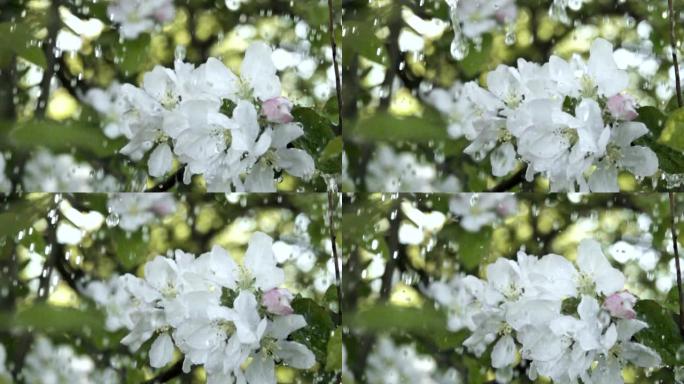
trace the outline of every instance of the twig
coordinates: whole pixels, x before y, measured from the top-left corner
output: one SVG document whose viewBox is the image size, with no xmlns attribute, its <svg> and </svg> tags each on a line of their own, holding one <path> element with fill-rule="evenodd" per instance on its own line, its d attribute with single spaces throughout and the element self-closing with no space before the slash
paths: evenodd
<svg viewBox="0 0 684 384">
<path fill-rule="evenodd" d="M 328 0 L 329 20 L 329 26 L 330 42 L 332 50 L 333 67 L 334 67 L 336 86 L 336 90 L 338 106 L 338 121 L 337 134 L 339 135 L 343 132 L 342 104 L 342 89 L 340 71 L 337 59 L 337 46 L 335 38 L 334 19 L 333 0 Z"/>
<path fill-rule="evenodd" d="M 334 220 L 335 205 L 335 192 L 332 190 L 328 190 L 328 203 L 329 225 L 329 233 L 331 242 L 336 282 L 338 309 L 337 324 L 342 326 L 342 300 L 341 277 L 336 239 Z"/>
<path fill-rule="evenodd" d="M 385 266 L 385 270 L 383 274 L 380 292 L 380 297 L 383 302 L 388 300 L 390 296 L 392 285 L 392 280 L 397 264 L 397 259 L 404 256 L 397 253 L 397 257 L 394 257 L 394 252 L 400 252 L 399 231 L 402 218 L 400 203 L 398 201 L 390 210 L 390 222 L 388 243 L 390 252 L 389 259 Z"/>
<path fill-rule="evenodd" d="M 679 305 L 680 309 L 679 314 L 679 322 L 680 332 L 684 338 L 684 297 L 682 294 L 682 279 L 678 248 L 678 243 L 677 234 L 675 226 L 675 196 L 673 192 L 669 192 L 670 212 L 670 220 L 671 218 L 670 226 L 673 242 L 675 261 L 677 280 L 677 286 L 679 297 Z"/>
<path fill-rule="evenodd" d="M 182 359 L 177 362 L 171 367 L 167 370 L 160 373 L 156 376 L 149 380 L 144 382 L 144 384 L 150 384 L 165 383 L 171 380 L 176 377 L 180 376 L 182 373 L 183 360 Z"/>
<path fill-rule="evenodd" d="M 528 168 L 525 166 L 508 179 L 495 186 L 486 192 L 505 192 L 510 190 L 517 185 L 522 183 L 525 179 L 525 174 Z"/>
<path fill-rule="evenodd" d="M 185 170 L 185 167 L 181 167 L 169 177 L 160 183 L 150 188 L 143 191 L 149 193 L 160 192 L 164 192 L 168 191 L 175 186 L 178 182 L 182 180 L 183 174 Z"/>
<path fill-rule="evenodd" d="M 680 108 L 683 106 L 683 103 L 681 87 L 680 75 L 676 50 L 675 33 L 675 26 L 676 26 L 674 14 L 673 0 L 668 0 L 669 15 L 670 29 L 670 41 L 672 52 L 672 57 L 675 70 L 676 87 L 678 104 Z"/>
<path fill-rule="evenodd" d="M 48 33 L 46 38 L 43 43 L 44 45 L 44 52 L 46 59 L 46 68 L 44 71 L 40 86 L 41 92 L 37 102 L 37 106 L 35 114 L 37 118 L 44 118 L 46 112 L 50 94 L 50 89 L 51 81 L 55 73 L 56 57 L 55 50 L 57 35 L 61 26 L 59 10 L 60 4 L 60 0 L 53 0 L 48 11 L 48 22 L 47 27 Z"/>
</svg>

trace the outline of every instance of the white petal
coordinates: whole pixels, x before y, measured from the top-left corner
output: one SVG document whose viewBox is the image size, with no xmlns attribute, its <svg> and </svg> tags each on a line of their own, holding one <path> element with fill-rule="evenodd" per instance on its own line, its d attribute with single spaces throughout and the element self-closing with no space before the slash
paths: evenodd
<svg viewBox="0 0 684 384">
<path fill-rule="evenodd" d="M 612 166 L 605 166 L 601 165 L 590 175 L 588 183 L 592 192 L 619 192 L 619 186 L 617 180 L 618 173 L 616 168 Z"/>
<path fill-rule="evenodd" d="M 269 166 L 260 162 L 254 166 L 246 177 L 244 185 L 245 191 L 254 193 L 257 192 L 276 192 L 276 186 L 275 177 L 273 169 Z"/>
<path fill-rule="evenodd" d="M 148 162 L 148 168 L 150 176 L 155 177 L 159 177 L 163 176 L 170 171 L 173 165 L 173 155 L 171 150 L 168 144 L 164 143 L 157 146 L 150 156 Z"/>
<path fill-rule="evenodd" d="M 276 166 L 292 175 L 296 177 L 307 179 L 311 177 L 315 170 L 315 164 L 313 158 L 305 151 L 300 149 L 284 148 L 276 151 L 278 160 Z"/>
<path fill-rule="evenodd" d="M 507 175 L 508 173 L 512 171 L 516 164 L 516 151 L 511 143 L 506 142 L 497 148 L 492 152 L 490 160 L 491 160 L 492 172 L 493 175 L 499 177 Z"/>
<path fill-rule="evenodd" d="M 276 384 L 275 367 L 273 359 L 260 353 L 255 356 L 245 372 L 245 375 L 249 384 Z"/>
<path fill-rule="evenodd" d="M 613 129 L 611 139 L 619 146 L 623 148 L 629 147 L 634 140 L 645 135 L 649 132 L 648 128 L 643 123 L 639 122 L 626 122 L 621 124 Z"/>
<path fill-rule="evenodd" d="M 237 125 L 236 129 L 232 130 L 232 141 L 231 148 L 238 151 L 251 151 L 258 136 L 260 128 L 259 126 L 257 112 L 253 104 L 247 101 L 240 100 L 233 112 L 233 122 Z"/>
<path fill-rule="evenodd" d="M 288 124 L 277 125 L 273 130 L 272 139 L 272 144 L 271 144 L 273 148 L 284 148 L 291 142 L 304 134 L 304 131 L 301 125 L 297 123 L 290 123 Z"/>
<path fill-rule="evenodd" d="M 510 335 L 507 335 L 502 337 L 495 345 L 491 353 L 491 357 L 492 367 L 497 368 L 502 368 L 510 365 L 514 362 L 516 349 L 515 343 L 513 339 Z"/>
<path fill-rule="evenodd" d="M 657 156 L 650 148 L 642 146 L 625 147 L 622 151 L 623 158 L 619 161 L 623 167 L 631 172 L 636 176 L 641 176 L 641 177 L 653 175 L 658 169 L 659 162 Z"/>
<path fill-rule="evenodd" d="M 301 343 L 289 341 L 280 341 L 278 344 L 278 350 L 277 354 L 283 361 L 286 364 L 297 369 L 309 369 L 315 364 L 316 360 L 313 352 Z"/>
<path fill-rule="evenodd" d="M 171 337 L 166 333 L 159 335 L 153 343 L 150 349 L 149 355 L 150 359 L 150 365 L 154 368 L 159 368 L 163 367 L 170 362 L 173 357 L 174 347 Z"/>
<path fill-rule="evenodd" d="M 267 100 L 281 95 L 281 86 L 280 81 L 276 73 L 276 69 L 272 61 L 272 51 L 269 46 L 261 42 L 257 42 L 250 45 L 247 50 L 241 68 L 241 76 L 250 84 L 253 89 L 255 97 L 263 101 Z"/>
<path fill-rule="evenodd" d="M 281 285 L 284 280 L 284 271 L 277 267 L 274 254 L 272 248 L 273 241 L 271 237 L 261 232 L 255 232 L 250 239 L 247 251 L 246 252 L 244 261 L 245 267 L 249 269 L 256 279 L 256 284 L 263 292 Z"/>
<path fill-rule="evenodd" d="M 269 325 L 267 332 L 270 336 L 276 339 L 281 340 L 285 339 L 293 332 L 306 326 L 307 324 L 305 318 L 301 315 L 292 314 L 294 315 L 277 316 Z"/>
<path fill-rule="evenodd" d="M 240 86 L 238 77 L 220 61 L 213 57 L 208 59 L 206 63 L 197 68 L 197 74 L 200 85 L 206 87 L 212 95 L 223 98 L 227 98 L 233 100 L 237 99 L 235 98 Z"/>
</svg>

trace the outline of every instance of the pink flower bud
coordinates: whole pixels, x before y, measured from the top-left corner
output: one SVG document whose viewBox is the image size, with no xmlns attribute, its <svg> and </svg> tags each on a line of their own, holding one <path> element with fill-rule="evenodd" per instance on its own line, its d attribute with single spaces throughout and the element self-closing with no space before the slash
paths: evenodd
<svg viewBox="0 0 684 384">
<path fill-rule="evenodd" d="M 630 121 L 634 119 L 638 116 L 636 109 L 636 102 L 632 97 L 627 95 L 618 94 L 611 97 L 607 100 L 607 108 L 611 115 L 617 119 L 626 121 Z"/>
<path fill-rule="evenodd" d="M 291 113 L 293 105 L 289 100 L 283 97 L 276 97 L 267 100 L 262 103 L 262 113 L 270 122 L 283 124 L 292 122 L 294 118 Z"/>
<path fill-rule="evenodd" d="M 633 308 L 636 302 L 636 297 L 627 291 L 621 291 L 623 292 L 618 292 L 611 295 L 606 298 L 603 306 L 613 317 L 627 319 L 633 319 L 636 317 L 636 313 Z"/>
<path fill-rule="evenodd" d="M 264 305 L 268 311 L 274 314 L 281 315 L 289 315 L 295 312 L 294 311 L 290 304 L 293 297 L 291 293 L 286 289 L 274 288 L 264 293 L 262 300 L 262 305 Z"/>
</svg>

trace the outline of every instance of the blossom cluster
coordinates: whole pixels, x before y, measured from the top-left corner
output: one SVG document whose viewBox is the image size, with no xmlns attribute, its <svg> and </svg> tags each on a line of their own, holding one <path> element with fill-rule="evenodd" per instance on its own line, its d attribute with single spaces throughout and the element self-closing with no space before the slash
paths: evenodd
<svg viewBox="0 0 684 384">
<path fill-rule="evenodd" d="M 71 154 L 54 154 L 44 149 L 40 149 L 33 153 L 24 166 L 24 172 L 22 180 L 24 191 L 59 192 L 67 191 L 84 193 L 113 191 L 119 189 L 118 182 L 112 177 L 94 169 L 88 163 L 80 163 Z"/>
<path fill-rule="evenodd" d="M 458 384 L 463 382 L 459 372 L 454 369 L 450 369 L 444 372 L 437 371 L 437 365 L 434 359 L 427 355 L 420 355 L 413 344 L 397 345 L 390 337 L 382 336 L 376 342 L 373 349 L 368 358 L 365 381 L 370 384 L 396 384 L 409 383 L 432 384 Z"/>
<path fill-rule="evenodd" d="M 284 281 L 284 271 L 278 267 L 272 249 L 272 239 L 264 233 L 256 232 L 251 238 L 241 266 L 224 249 L 215 245 L 211 251 L 197 256 L 177 250 L 174 258 L 158 256 L 144 266 L 144 279 L 128 274 L 106 282 L 93 282 L 86 288 L 90 296 L 108 311 L 107 329 L 125 328 L 130 332 L 120 341 L 135 351 L 150 338 L 154 338 L 149 352 L 150 366 L 157 368 L 162 367 L 172 361 L 176 348 L 184 355 L 183 371 L 188 373 L 193 365 L 202 365 L 206 371 L 208 383 L 225 383 L 276 384 L 275 363 L 282 363 L 297 369 L 310 369 L 315 363 L 315 355 L 303 344 L 290 340 L 290 334 L 306 326 L 305 317 L 295 313 L 290 303 L 293 297 L 287 289 L 281 287 Z M 248 360 L 252 360 L 246 369 L 241 368 Z"/>
<path fill-rule="evenodd" d="M 127 193 L 109 195 L 107 205 L 110 221 L 113 225 L 117 225 L 124 230 L 129 232 L 138 230 L 141 227 L 150 223 L 156 218 L 161 218 L 175 211 L 176 207 L 176 202 L 172 194 L 164 193 Z"/>
<path fill-rule="evenodd" d="M 390 146 L 382 145 L 377 148 L 368 164 L 367 173 L 365 180 L 368 191 L 403 192 L 453 192 L 461 190 L 460 180 L 452 176 L 443 179 L 439 178 L 434 165 L 419 160 L 414 153 L 406 152 L 396 152 Z M 346 163 L 346 157 L 343 157 L 343 162 Z"/>
<path fill-rule="evenodd" d="M 487 193 L 483 194 L 475 193 L 459 193 L 452 198 L 449 203 L 450 212 L 459 218 L 459 222 L 462 228 L 470 232 L 478 232 L 484 226 L 490 225 L 500 218 L 505 218 L 514 214 L 517 212 L 517 200 L 514 194 L 504 193 Z"/>
<path fill-rule="evenodd" d="M 107 9 L 110 20 L 120 25 L 119 32 L 122 37 L 126 39 L 135 39 L 142 33 L 150 31 L 158 25 L 171 21 L 175 16 L 175 8 L 172 0 L 114 0 L 109 5 Z"/>
<path fill-rule="evenodd" d="M 63 345 L 55 346 L 47 337 L 39 336 L 34 341 L 30 351 L 26 356 L 21 374 L 26 383 L 48 384 L 69 383 L 78 384 L 112 384 L 119 383 L 120 379 L 115 371 L 110 368 L 101 370 L 96 368 L 94 361 L 86 355 L 78 355 L 70 345 Z M 2 371 L 0 371 L 0 380 L 2 377 Z"/>
<path fill-rule="evenodd" d="M 530 182 L 537 173 L 549 179 L 551 191 L 570 191 L 619 192 L 618 175 L 620 171 L 628 171 L 637 177 L 652 176 L 658 169 L 658 157 L 649 147 L 633 145 L 635 140 L 647 134 L 650 130 L 642 123 L 633 121 L 637 116 L 635 100 L 625 92 L 629 82 L 628 74 L 617 67 L 613 55 L 613 46 L 607 41 L 598 37 L 592 44 L 588 61 L 575 54 L 569 62 L 554 55 L 543 65 L 531 63 L 519 58 L 517 68 L 501 65 L 487 75 L 487 90 L 470 81 L 453 92 L 440 91 L 427 97 L 450 118 L 449 133 L 454 137 L 464 136 L 472 143 L 463 151 L 479 161 L 489 155 L 493 176 L 505 176 L 515 169 L 519 160 L 527 164 L 526 177 Z"/>
<path fill-rule="evenodd" d="M 554 382 L 623 383 L 621 372 L 627 362 L 646 369 L 661 366 L 661 357 L 652 349 L 632 340 L 636 333 L 648 326 L 636 318 L 635 305 L 636 297 L 624 290 L 625 276 L 618 270 L 613 268 L 602 252 L 600 244 L 591 238 L 580 242 L 577 253 L 577 266 L 562 256 L 549 254 L 540 258 L 520 251 L 516 261 L 502 258 L 487 267 L 487 281 L 472 276 L 458 275 L 448 282 L 433 282 L 426 292 L 449 311 L 448 329 L 452 331 L 467 329 L 472 333 L 462 344 L 479 357 L 494 343 L 491 353 L 491 365 L 497 369 L 506 369 L 515 363 L 517 354 L 529 362 L 528 376 L 533 380 L 540 376 L 551 378 Z"/>
<path fill-rule="evenodd" d="M 517 15 L 517 7 L 514 0 L 494 0 L 490 1 L 472 0 L 446 0 L 450 10 L 450 16 L 454 32 L 454 39 L 451 45 L 451 53 L 455 60 L 462 60 L 469 53 L 469 42 L 473 41 L 476 42 L 480 40 L 484 34 L 497 30 L 502 25 L 509 25 L 515 22 Z M 507 43 L 512 43 L 511 38 L 514 39 L 512 32 L 507 35 Z"/>
<path fill-rule="evenodd" d="M 126 83 L 120 89 L 125 105 L 117 127 L 129 141 L 120 151 L 137 162 L 151 150 L 147 161 L 149 176 L 160 177 L 171 171 L 176 160 L 185 166 L 184 182 L 189 183 L 192 175 L 203 175 L 209 191 L 231 191 L 270 192 L 276 190 L 276 173 L 284 171 L 295 177 L 309 179 L 315 172 L 314 160 L 306 151 L 290 147 L 292 142 L 304 134 L 303 126 L 295 121 L 291 112 L 293 103 L 281 96 L 281 85 L 272 58 L 272 49 L 263 42 L 255 42 L 248 47 L 238 76 L 217 59 L 211 58 L 197 68 L 177 57 L 173 69 L 158 66 L 144 75 L 142 89 Z M 109 107 L 116 112 L 119 106 Z"/>
</svg>

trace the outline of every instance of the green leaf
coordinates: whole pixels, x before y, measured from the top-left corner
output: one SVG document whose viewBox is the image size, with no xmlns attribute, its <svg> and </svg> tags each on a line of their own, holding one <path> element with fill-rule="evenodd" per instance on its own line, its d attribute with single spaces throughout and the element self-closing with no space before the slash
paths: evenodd
<svg viewBox="0 0 684 384">
<path fill-rule="evenodd" d="M 439 115 L 435 113 L 427 114 L 421 117 L 398 117 L 388 113 L 381 112 L 359 120 L 352 129 L 353 135 L 359 138 L 371 141 L 406 141 L 417 142 L 440 141 L 449 139 L 446 128 L 447 124 Z"/>
<path fill-rule="evenodd" d="M 343 40 L 344 50 L 343 60 L 347 60 L 352 58 L 356 54 L 375 62 L 381 62 L 385 54 L 386 50 L 384 46 L 384 42 L 375 35 L 376 30 L 373 26 L 372 21 L 354 21 L 350 20 L 345 22 L 345 28 L 349 31 L 350 35 Z"/>
<path fill-rule="evenodd" d="M 83 310 L 72 308 L 57 307 L 47 304 L 38 304 L 19 311 L 14 317 L 13 322 L 13 326 L 36 328 L 41 331 L 46 332 L 53 332 L 76 331 L 89 332 L 101 330 L 105 320 L 103 314 L 99 311 L 92 309 Z"/>
<path fill-rule="evenodd" d="M 659 168 L 665 172 L 673 174 L 684 173 L 684 152 L 676 150 L 665 145 L 657 143 L 650 137 L 643 137 L 637 141 L 637 144 L 645 145 L 652 149 L 657 155 L 659 162 Z"/>
<path fill-rule="evenodd" d="M 327 349 L 327 359 L 325 369 L 328 371 L 340 371 L 342 367 L 342 330 L 339 326 L 333 333 L 328 342 Z"/>
<path fill-rule="evenodd" d="M 460 345 L 465 338 L 465 332 L 453 333 L 446 329 L 447 321 L 446 314 L 429 305 L 422 308 L 408 307 L 401 307 L 390 305 L 377 305 L 353 314 L 350 322 L 353 326 L 357 326 L 373 332 L 406 332 L 430 340 L 440 349 L 448 349 Z"/>
<path fill-rule="evenodd" d="M 635 120 L 645 124 L 652 133 L 654 138 L 658 138 L 660 137 L 664 127 L 667 119 L 665 115 L 657 108 L 649 106 L 637 108 L 638 116 Z"/>
<path fill-rule="evenodd" d="M 147 242 L 143 239 L 143 235 L 142 231 L 138 231 L 131 233 L 120 230 L 114 230 L 110 232 L 111 236 L 113 249 L 119 261 L 126 269 L 130 270 L 136 267 L 145 261 L 148 255 L 148 251 Z"/>
<path fill-rule="evenodd" d="M 639 300 L 635 306 L 637 314 L 637 318 L 647 323 L 649 327 L 639 332 L 635 336 L 636 340 L 657 351 L 660 355 L 664 363 L 671 366 L 677 364 L 677 360 L 676 355 L 679 348 L 682 344 L 681 337 L 678 327 L 674 320 L 672 312 L 665 308 L 655 301 L 651 300 Z"/>
<path fill-rule="evenodd" d="M 464 59 L 460 61 L 460 67 L 467 77 L 471 78 L 476 76 L 488 68 L 490 60 L 492 48 L 493 38 L 491 34 L 485 34 L 483 37 L 482 42 L 479 48 L 473 43 L 469 43 L 469 53 Z"/>
<path fill-rule="evenodd" d="M 18 123 L 10 133 L 9 138 L 17 148 L 28 150 L 40 146 L 59 152 L 69 152 L 75 149 L 87 151 L 99 157 L 109 156 L 117 152 L 119 147 L 118 143 L 107 138 L 98 126 L 81 122 L 71 121 L 67 123 L 62 123 L 46 120 L 33 120 L 22 123 Z"/>
<path fill-rule="evenodd" d="M 459 242 L 458 256 L 463 266 L 468 270 L 472 270 L 478 267 L 483 259 L 489 254 L 492 237 L 492 229 L 488 226 L 475 233 L 462 230 L 458 238 Z"/>
<path fill-rule="evenodd" d="M 116 46 L 116 57 L 122 58 L 122 60 L 119 64 L 119 68 L 125 73 L 139 73 L 149 62 L 150 37 L 149 34 L 143 34 L 134 40 L 127 40 L 123 43 Z"/>
<path fill-rule="evenodd" d="M 684 108 L 680 108 L 672 112 L 667 119 L 664 129 L 661 134 L 655 137 L 659 137 L 658 141 L 670 147 L 680 151 L 684 150 Z"/>
<path fill-rule="evenodd" d="M 317 160 L 317 168 L 321 171 L 330 174 L 339 174 L 341 170 L 343 143 L 342 137 L 338 136 L 329 142 L 320 154 Z"/>
<path fill-rule="evenodd" d="M 45 69 L 47 64 L 43 51 L 34 42 L 33 29 L 29 24 L 22 22 L 5 22 L 0 24 L 0 61 L 10 57 L 15 54 Z"/>
<path fill-rule="evenodd" d="M 302 123 L 305 134 L 294 142 L 295 147 L 306 150 L 310 154 L 314 155 L 319 153 L 325 148 L 329 141 L 335 137 L 330 121 L 316 112 L 316 111 L 310 108 L 299 107 L 295 107 L 292 111 L 295 121 Z"/>
<path fill-rule="evenodd" d="M 43 215 L 50 201 L 50 196 L 44 195 L 37 199 L 24 200 L 11 204 L 7 209 L 3 208 L 4 212 L 0 213 L 0 238 L 17 236 L 18 232 L 28 228 Z"/>
<path fill-rule="evenodd" d="M 292 334 L 292 339 L 305 345 L 314 353 L 317 361 L 327 365 L 326 361 L 328 353 L 328 342 L 334 329 L 334 325 L 329 313 L 325 308 L 317 304 L 314 300 L 297 295 L 292 302 L 292 307 L 297 314 L 303 315 L 308 325 Z"/>
</svg>

